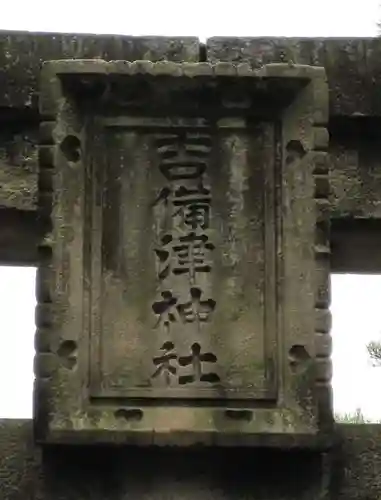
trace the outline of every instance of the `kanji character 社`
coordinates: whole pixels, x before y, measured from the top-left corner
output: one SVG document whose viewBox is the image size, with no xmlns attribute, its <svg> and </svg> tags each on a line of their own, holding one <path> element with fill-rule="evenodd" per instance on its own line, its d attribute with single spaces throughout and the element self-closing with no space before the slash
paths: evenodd
<svg viewBox="0 0 381 500">
<path fill-rule="evenodd" d="M 209 352 L 201 354 L 201 347 L 199 343 L 194 343 L 191 347 L 191 353 L 189 356 L 179 357 L 178 360 L 180 366 L 184 367 L 189 366 L 193 367 L 192 374 L 179 376 L 179 384 L 187 384 L 199 381 L 203 382 L 216 383 L 220 381 L 220 377 L 215 373 L 211 372 L 203 373 L 202 368 L 202 363 L 206 362 L 211 363 L 217 363 L 217 357 L 213 353 Z"/>
</svg>

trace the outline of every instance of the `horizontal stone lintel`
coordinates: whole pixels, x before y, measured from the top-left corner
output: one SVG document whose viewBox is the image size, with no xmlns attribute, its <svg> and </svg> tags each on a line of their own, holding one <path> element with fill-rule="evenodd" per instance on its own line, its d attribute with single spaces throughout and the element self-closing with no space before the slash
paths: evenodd
<svg viewBox="0 0 381 500">
<path fill-rule="evenodd" d="M 99 59 L 80 59 L 72 60 L 64 59 L 45 62 L 41 67 L 61 75 L 103 75 L 107 76 L 118 75 L 133 76 L 137 75 L 183 77 L 224 77 L 291 78 L 311 78 L 315 73 L 325 77 L 324 67 L 316 66 L 286 63 L 269 63 L 256 69 L 248 63 L 222 62 L 183 62 L 161 61 L 155 62 L 147 60 L 126 61 L 128 60 L 110 61 Z"/>
<path fill-rule="evenodd" d="M 84 498 L 84 493 L 93 500 L 102 500 L 109 497 L 118 500 L 134 497 L 143 499 L 158 500 L 179 497 L 179 477 L 184 478 L 180 489 L 187 497 L 202 500 L 225 497 L 240 500 L 252 497 L 253 490 L 263 492 L 263 497 L 275 500 L 292 500 L 304 498 L 333 498 L 337 500 L 355 500 L 368 494 L 368 498 L 377 498 L 381 468 L 381 425 L 337 424 L 338 445 L 331 455 L 297 450 L 289 452 L 261 449 L 256 450 L 237 448 L 224 453 L 217 449 L 195 449 L 186 453 L 180 449 L 172 448 L 164 451 L 157 448 L 146 449 L 115 447 L 104 448 L 71 446 L 45 449 L 43 453 L 33 442 L 33 422 L 29 420 L 11 420 L 1 419 L 0 424 L 0 461 L 2 474 L 1 493 L 2 500 L 14 500 L 20 498 L 36 498 L 40 500 Z M 256 474 L 251 473 L 254 464 Z M 167 473 L 163 482 L 163 470 Z M 341 481 L 332 481 L 338 477 Z"/>
<path fill-rule="evenodd" d="M 381 274 L 381 258 L 379 250 L 381 243 L 381 221 L 365 219 L 333 219 L 331 231 L 331 273 Z M 0 265 L 36 266 L 38 262 L 38 246 L 41 242 L 40 231 L 36 212 L 11 209 L 0 209 Z"/>
<path fill-rule="evenodd" d="M 1 31 L 0 36 L 0 107 L 27 108 L 38 108 L 37 93 L 41 63 L 45 61 L 64 59 L 104 59 L 108 61 L 120 60 L 133 61 L 138 60 L 184 62 L 195 63 L 200 62 L 241 64 L 241 68 L 259 68 L 268 63 L 284 63 L 302 65 L 322 66 L 326 69 L 330 90 L 330 116 L 381 116 L 381 102 L 377 83 L 381 75 L 381 38 L 350 39 L 332 38 L 210 38 L 204 47 L 196 37 L 140 37 L 50 33 L 52 34 L 23 32 Z"/>
</svg>

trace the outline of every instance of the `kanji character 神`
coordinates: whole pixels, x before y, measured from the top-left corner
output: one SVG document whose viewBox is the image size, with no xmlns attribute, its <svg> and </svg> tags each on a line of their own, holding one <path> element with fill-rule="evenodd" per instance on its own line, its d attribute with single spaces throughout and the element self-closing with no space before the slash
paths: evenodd
<svg viewBox="0 0 381 500">
<path fill-rule="evenodd" d="M 151 306 L 155 314 L 158 315 L 158 319 L 155 328 L 158 328 L 161 324 L 167 332 L 165 333 L 169 333 L 170 327 L 171 324 L 181 320 L 179 314 L 178 310 L 176 306 L 177 300 L 170 291 L 165 291 L 161 293 L 163 300 L 156 302 Z"/>
<path fill-rule="evenodd" d="M 207 322 L 211 314 L 215 309 L 216 303 L 213 299 L 201 300 L 202 292 L 200 288 L 192 287 L 190 290 L 191 300 L 185 303 L 178 305 L 178 309 L 181 315 L 186 323 L 191 323 L 195 322 L 200 323 Z"/>
</svg>

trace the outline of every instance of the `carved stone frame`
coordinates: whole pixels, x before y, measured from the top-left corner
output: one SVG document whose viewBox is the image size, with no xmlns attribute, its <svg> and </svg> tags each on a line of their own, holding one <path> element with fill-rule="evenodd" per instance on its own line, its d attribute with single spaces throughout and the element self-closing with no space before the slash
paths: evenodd
<svg viewBox="0 0 381 500">
<path fill-rule="evenodd" d="M 144 445 L 193 445 L 254 446 L 258 445 L 323 447 L 330 444 L 332 427 L 329 290 L 329 175 L 326 154 L 328 143 L 328 92 L 325 71 L 319 67 L 282 64 L 270 64 L 255 70 L 244 64 L 216 63 L 182 63 L 138 61 L 65 60 L 44 62 L 41 79 L 40 110 L 42 117 L 39 156 L 39 211 L 46 238 L 41 242 L 37 286 L 35 384 L 35 434 L 38 441 L 53 443 L 120 443 Z M 70 85 L 101 75 L 105 78 L 111 74 L 159 76 L 164 75 L 176 78 L 250 78 L 254 79 L 275 78 L 287 82 L 294 80 L 306 83 L 295 95 L 291 104 L 280 113 L 282 145 L 278 153 L 281 165 L 278 192 L 278 220 L 279 224 L 277 285 L 279 302 L 276 333 L 278 396 L 275 406 L 247 408 L 194 406 L 156 406 L 120 408 L 94 405 L 88 396 L 90 353 L 88 342 L 83 336 L 83 320 L 85 312 L 84 277 L 73 264 L 71 249 L 76 248 L 80 256 L 86 242 L 84 236 L 85 215 L 73 185 L 86 183 L 81 147 L 86 141 L 86 130 L 81 116 L 75 112 L 75 102 Z"/>
</svg>

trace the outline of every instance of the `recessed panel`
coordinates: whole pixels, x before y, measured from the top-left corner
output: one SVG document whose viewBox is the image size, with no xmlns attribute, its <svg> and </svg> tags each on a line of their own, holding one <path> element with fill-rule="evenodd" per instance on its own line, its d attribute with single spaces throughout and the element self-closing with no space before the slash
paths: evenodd
<svg viewBox="0 0 381 500">
<path fill-rule="evenodd" d="M 40 105 L 44 120 L 41 124 L 39 191 L 40 220 L 45 232 L 41 242 L 37 292 L 35 423 L 37 439 L 42 442 L 154 444 L 158 445 L 289 446 L 297 443 L 321 447 L 329 444 L 332 426 L 329 291 L 329 181 L 326 157 L 328 94 L 324 70 L 307 66 L 269 65 L 255 71 L 244 65 L 83 61 L 56 61 L 43 65 Z"/>
</svg>

